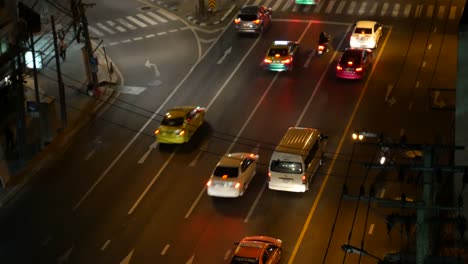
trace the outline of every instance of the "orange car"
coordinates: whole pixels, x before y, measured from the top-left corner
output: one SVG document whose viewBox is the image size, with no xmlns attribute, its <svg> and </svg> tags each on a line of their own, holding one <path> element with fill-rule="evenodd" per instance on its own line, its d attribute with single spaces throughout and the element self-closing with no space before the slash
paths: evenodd
<svg viewBox="0 0 468 264">
<path fill-rule="evenodd" d="M 266 236 L 250 236 L 242 239 L 240 242 L 236 243 L 237 247 L 230 263 L 233 264 L 275 264 L 279 263 L 281 257 L 282 249 L 282 240 Z"/>
</svg>

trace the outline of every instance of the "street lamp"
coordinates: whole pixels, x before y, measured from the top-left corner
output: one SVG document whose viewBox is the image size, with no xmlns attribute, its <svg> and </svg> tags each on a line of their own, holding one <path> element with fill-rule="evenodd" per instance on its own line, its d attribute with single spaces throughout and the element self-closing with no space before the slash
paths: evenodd
<svg viewBox="0 0 468 264">
<path fill-rule="evenodd" d="M 355 247 L 351 245 L 347 244 L 343 244 L 341 247 L 342 250 L 346 253 L 354 254 L 358 254 L 362 256 L 368 256 L 373 258 L 379 261 L 379 263 L 384 261 L 378 257 L 374 255 L 369 253 L 363 249 Z"/>
</svg>

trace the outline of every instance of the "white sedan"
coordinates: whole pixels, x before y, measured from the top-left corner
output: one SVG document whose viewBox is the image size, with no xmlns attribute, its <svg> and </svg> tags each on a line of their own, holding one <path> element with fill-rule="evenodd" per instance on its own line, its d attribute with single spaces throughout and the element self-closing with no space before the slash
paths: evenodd
<svg viewBox="0 0 468 264">
<path fill-rule="evenodd" d="M 216 166 L 207 184 L 207 193 L 209 196 L 226 197 L 237 197 L 242 196 L 253 178 L 256 172 L 257 163 L 259 156 L 251 153 L 230 153 L 223 156 Z"/>
<path fill-rule="evenodd" d="M 375 21 L 358 21 L 356 23 L 350 39 L 350 48 L 367 48 L 371 49 L 376 48 L 380 38 L 382 35 L 382 25 Z"/>
</svg>

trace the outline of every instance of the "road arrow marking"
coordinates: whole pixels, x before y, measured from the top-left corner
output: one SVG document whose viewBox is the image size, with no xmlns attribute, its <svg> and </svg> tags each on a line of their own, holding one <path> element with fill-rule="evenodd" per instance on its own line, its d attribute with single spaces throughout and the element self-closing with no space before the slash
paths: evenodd
<svg viewBox="0 0 468 264">
<path fill-rule="evenodd" d="M 132 251 L 119 263 L 122 264 L 129 264 L 133 253 L 134 251 L 134 249 L 132 249 Z"/>
<path fill-rule="evenodd" d="M 227 56 L 228 55 L 230 54 L 232 50 L 232 46 L 230 47 L 225 51 L 223 56 L 217 61 L 217 64 L 222 64 L 224 60 Z"/>
<path fill-rule="evenodd" d="M 60 264 L 68 262 L 71 254 L 73 250 L 73 246 L 70 248 L 62 255 L 57 259 L 57 263 Z"/>
<path fill-rule="evenodd" d="M 187 264 L 192 264 L 194 259 L 194 255 L 192 255 L 190 259 L 185 263 Z"/>
<path fill-rule="evenodd" d="M 148 148 L 148 149 L 145 154 L 141 157 L 137 163 L 140 164 L 144 163 L 146 159 L 149 155 L 152 150 L 152 149 L 156 149 L 157 145 L 158 145 L 158 141 L 154 141 Z"/>
<path fill-rule="evenodd" d="M 150 69 L 153 68 L 155 72 L 156 77 L 159 77 L 160 75 L 160 73 L 156 64 L 152 63 L 151 64 L 148 58 L 145 63 L 145 66 Z"/>
</svg>

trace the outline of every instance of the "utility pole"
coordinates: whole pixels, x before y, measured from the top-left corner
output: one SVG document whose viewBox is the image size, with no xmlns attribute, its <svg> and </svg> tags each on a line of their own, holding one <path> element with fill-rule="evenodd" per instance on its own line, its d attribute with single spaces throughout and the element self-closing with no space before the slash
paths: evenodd
<svg viewBox="0 0 468 264">
<path fill-rule="evenodd" d="M 55 54 L 56 66 L 57 78 L 59 91 L 60 103 L 61 117 L 62 125 L 62 129 L 65 129 L 67 125 L 67 117 L 66 106 L 65 97 L 64 84 L 62 78 L 60 62 L 60 59 L 58 55 L 58 50 L 59 48 L 57 42 L 57 35 L 55 25 L 55 21 L 53 16 L 51 16 L 51 20 L 53 36 L 53 41 Z"/>
</svg>

